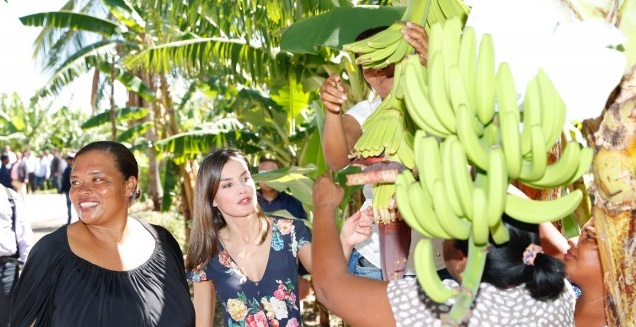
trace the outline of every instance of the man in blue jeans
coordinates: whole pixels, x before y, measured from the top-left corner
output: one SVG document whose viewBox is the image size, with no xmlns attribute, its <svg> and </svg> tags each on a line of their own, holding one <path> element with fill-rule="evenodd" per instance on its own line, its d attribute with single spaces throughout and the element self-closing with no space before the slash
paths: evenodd
<svg viewBox="0 0 636 327">
<path fill-rule="evenodd" d="M 5 327 L 9 325 L 10 309 L 10 304 L 12 295 L 18 280 L 20 263 L 25 261 L 33 244 L 33 235 L 29 221 L 24 217 L 22 204 L 16 192 L 3 186 L 0 186 L 0 327 Z"/>
</svg>

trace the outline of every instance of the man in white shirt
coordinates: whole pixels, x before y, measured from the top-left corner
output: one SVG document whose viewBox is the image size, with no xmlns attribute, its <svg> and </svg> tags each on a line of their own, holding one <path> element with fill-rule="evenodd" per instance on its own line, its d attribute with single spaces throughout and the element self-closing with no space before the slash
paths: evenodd
<svg viewBox="0 0 636 327">
<path fill-rule="evenodd" d="M 24 211 L 23 206 L 16 192 L 10 189 L 0 186 L 0 327 L 8 326 L 10 313 L 9 310 L 12 294 L 18 279 L 20 262 L 25 262 L 33 244 L 33 235 L 30 223 L 24 216 Z"/>
</svg>

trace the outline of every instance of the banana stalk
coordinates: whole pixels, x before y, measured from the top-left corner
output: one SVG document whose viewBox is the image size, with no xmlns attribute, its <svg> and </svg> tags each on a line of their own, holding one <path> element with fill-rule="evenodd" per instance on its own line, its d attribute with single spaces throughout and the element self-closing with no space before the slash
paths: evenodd
<svg viewBox="0 0 636 327">
<path fill-rule="evenodd" d="M 597 150 L 593 163 L 594 184 L 593 191 L 594 205 L 592 210 L 598 235 L 599 248 L 606 290 L 609 297 L 605 302 L 615 304 L 606 308 L 608 326 L 634 326 L 636 322 L 636 291 L 634 287 L 636 272 L 636 266 L 634 240 L 634 230 L 636 230 L 636 152 L 636 90 L 633 86 L 636 75 L 632 73 L 623 83 L 622 93 L 606 112 L 594 143 Z"/>
</svg>

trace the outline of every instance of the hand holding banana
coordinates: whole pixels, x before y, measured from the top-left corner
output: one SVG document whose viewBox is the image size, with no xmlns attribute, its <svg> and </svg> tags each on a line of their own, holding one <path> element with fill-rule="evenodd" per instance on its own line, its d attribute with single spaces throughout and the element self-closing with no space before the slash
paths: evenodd
<svg viewBox="0 0 636 327">
<path fill-rule="evenodd" d="M 420 62 L 423 66 L 427 66 L 428 54 L 428 36 L 425 31 L 424 27 L 412 22 L 407 22 L 404 27 L 401 31 L 404 35 L 406 42 L 413 47 L 418 55 Z"/>
<path fill-rule="evenodd" d="M 343 112 L 341 106 L 347 99 L 348 93 L 348 86 L 344 84 L 341 77 L 337 74 L 332 74 L 322 83 L 320 91 L 320 96 L 321 100 L 328 112 L 335 114 L 339 114 Z"/>
</svg>

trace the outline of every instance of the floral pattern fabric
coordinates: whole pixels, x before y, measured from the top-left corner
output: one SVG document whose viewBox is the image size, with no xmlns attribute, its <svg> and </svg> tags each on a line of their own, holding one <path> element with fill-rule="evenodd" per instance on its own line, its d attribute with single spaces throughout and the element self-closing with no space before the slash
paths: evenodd
<svg viewBox="0 0 636 327">
<path fill-rule="evenodd" d="M 264 274 L 260 281 L 253 281 L 249 279 L 219 242 L 219 254 L 213 257 L 206 267 L 188 272 L 188 278 L 194 282 L 199 282 L 209 280 L 213 281 L 217 292 L 217 296 L 222 303 L 225 310 L 223 314 L 226 327 L 259 327 L 264 326 L 297 327 L 302 325 L 298 292 L 298 270 L 297 252 L 303 246 L 311 242 L 311 235 L 308 229 L 301 220 L 273 218 L 271 249 Z"/>
</svg>

